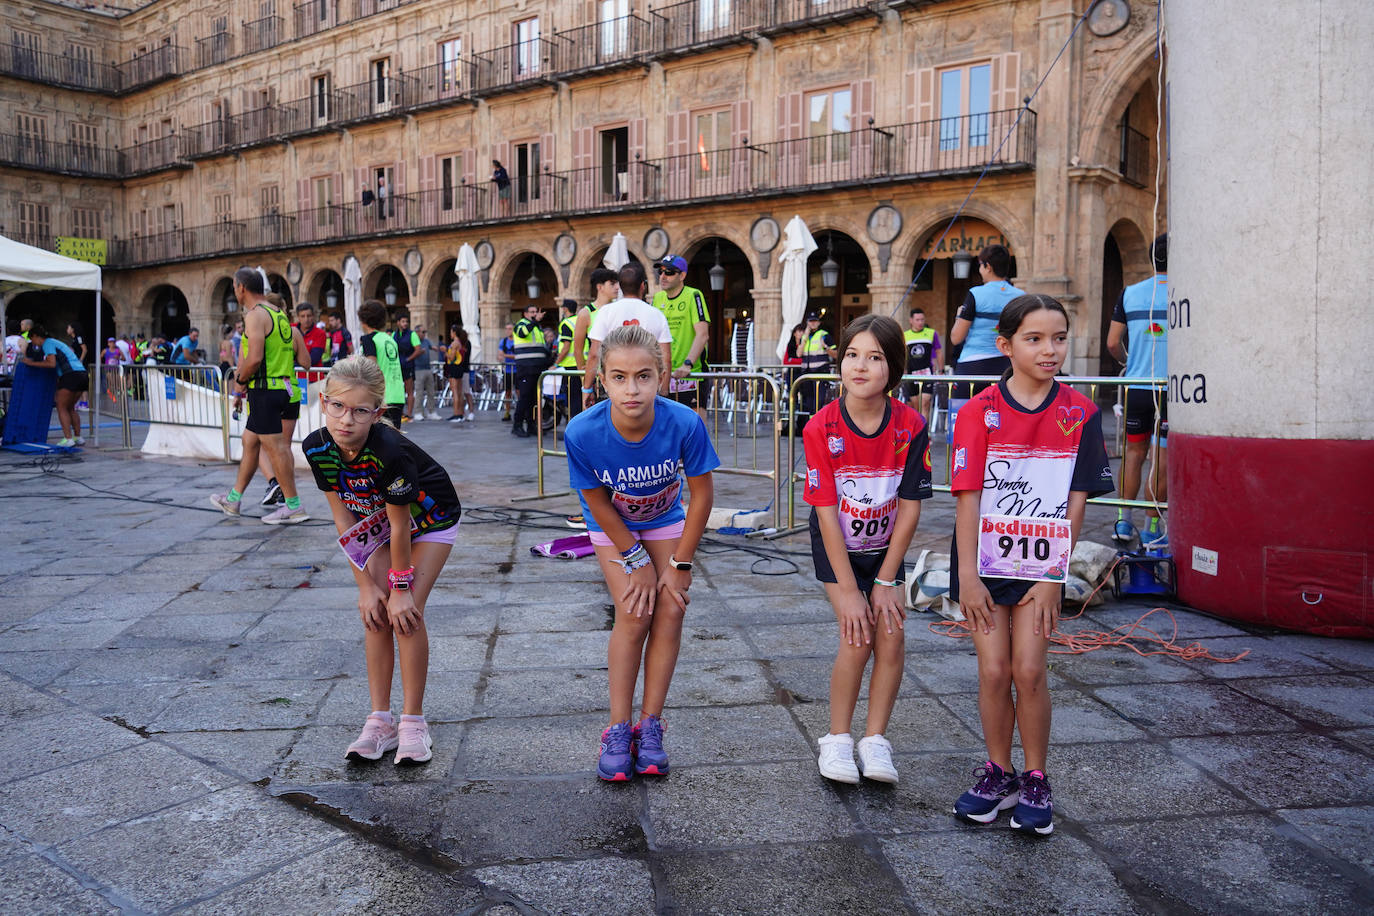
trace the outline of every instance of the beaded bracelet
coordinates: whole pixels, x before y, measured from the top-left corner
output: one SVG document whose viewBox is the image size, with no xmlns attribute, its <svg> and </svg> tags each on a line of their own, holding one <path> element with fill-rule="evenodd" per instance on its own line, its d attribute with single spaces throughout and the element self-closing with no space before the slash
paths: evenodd
<svg viewBox="0 0 1374 916">
<path fill-rule="evenodd" d="M 622 557 L 621 564 L 624 571 L 628 576 L 635 570 L 647 566 L 653 561 L 641 543 L 637 542 L 634 546 L 626 551 L 622 551 Z"/>
<path fill-rule="evenodd" d="M 392 569 L 388 571 L 388 577 L 389 585 L 392 590 L 397 590 L 401 591 L 410 590 L 412 586 L 414 577 L 414 567 L 412 566 L 404 570 L 396 570 Z"/>
</svg>

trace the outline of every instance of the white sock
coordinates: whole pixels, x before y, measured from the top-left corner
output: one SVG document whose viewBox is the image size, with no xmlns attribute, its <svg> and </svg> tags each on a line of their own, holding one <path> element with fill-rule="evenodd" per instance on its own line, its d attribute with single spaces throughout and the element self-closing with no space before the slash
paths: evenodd
<svg viewBox="0 0 1374 916">
<path fill-rule="evenodd" d="M 372 715 L 380 718 L 388 724 L 393 724 L 393 718 L 392 713 L 388 710 L 383 710 L 381 711 L 373 711 Z"/>
<path fill-rule="evenodd" d="M 417 715 L 411 715 L 403 714 L 401 717 L 401 721 L 406 722 L 416 722 L 423 723 L 425 722 L 425 718 L 423 714 Z"/>
</svg>

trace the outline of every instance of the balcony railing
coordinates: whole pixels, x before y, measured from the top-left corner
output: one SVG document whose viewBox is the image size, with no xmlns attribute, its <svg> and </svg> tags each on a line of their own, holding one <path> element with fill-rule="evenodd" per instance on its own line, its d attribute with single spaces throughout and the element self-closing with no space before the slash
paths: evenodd
<svg viewBox="0 0 1374 916">
<path fill-rule="evenodd" d="M 183 154 L 190 158 L 204 157 L 224 150 L 237 149 L 272 142 L 298 129 L 297 111 L 289 106 L 268 106 L 185 129 L 186 141 Z"/>
<path fill-rule="evenodd" d="M 62 174 L 87 177 L 119 178 L 123 172 L 119 151 L 84 144 L 47 141 L 20 135 L 0 135 L 0 164 Z"/>
<path fill-rule="evenodd" d="M 117 68 L 121 76 L 121 91 L 125 92 L 178 76 L 181 71 L 182 48 L 169 44 L 162 44 L 147 52 L 121 64 Z"/>
<path fill-rule="evenodd" d="M 694 205 L 706 200 L 735 200 L 785 195 L 831 187 L 861 186 L 974 174 L 983 169 L 1007 172 L 1032 169 L 1035 161 L 1035 112 L 1014 110 L 880 127 L 596 167 L 513 177 L 509 197 L 497 196 L 488 183 L 441 188 L 361 202 L 338 204 L 286 214 L 179 230 L 111 244 L 110 266 L 125 267 L 247 251 L 547 217 L 566 217 L 589 213 Z"/>
<path fill-rule="evenodd" d="M 293 9 L 294 13 L 295 37 L 302 38 L 332 27 L 336 24 L 338 11 L 337 0 L 305 0 L 305 2 L 295 5 Z"/>
<path fill-rule="evenodd" d="M 74 89 L 117 94 L 122 85 L 119 70 L 107 64 L 83 58 L 38 51 L 16 44 L 0 44 L 0 73 L 11 77 Z"/>
<path fill-rule="evenodd" d="M 130 176 L 175 167 L 190 167 L 184 160 L 186 139 L 185 135 L 174 134 L 134 145 L 120 151 L 122 176 Z"/>
<path fill-rule="evenodd" d="M 1119 171 L 1126 182 L 1138 187 L 1145 187 L 1149 179 L 1149 138 L 1143 133 L 1123 123 L 1121 129 Z"/>
<path fill-rule="evenodd" d="M 369 81 L 341 88 L 335 92 L 335 111 L 331 112 L 332 121 L 340 123 L 365 120 L 397 113 L 417 105 L 420 99 L 419 84 L 414 77 L 399 71 L 380 79 L 375 77 Z"/>
<path fill-rule="evenodd" d="M 451 62 L 439 63 L 406 73 L 407 77 L 415 81 L 414 105 L 423 106 L 473 97 L 478 85 L 478 63 L 467 59 L 460 59 Z"/>
<path fill-rule="evenodd" d="M 197 51 L 197 67 L 204 67 L 223 62 L 234 56 L 234 46 L 232 34 L 226 31 L 215 32 L 208 36 L 196 39 Z"/>
<path fill-rule="evenodd" d="M 243 45 L 242 53 L 246 54 L 268 49 L 275 46 L 285 39 L 283 18 L 275 16 L 268 16 L 242 23 Z"/>
<path fill-rule="evenodd" d="M 500 47 L 474 56 L 474 61 L 477 65 L 478 92 L 486 92 L 531 83 L 551 80 L 554 74 L 561 71 L 561 53 L 564 49 L 563 43 L 541 37 Z"/>
<path fill-rule="evenodd" d="M 634 63 L 652 49 L 650 22 L 635 15 L 628 15 L 556 33 L 555 37 L 563 46 L 556 62 L 557 71 L 564 74 L 610 68 L 615 66 Z"/>
<path fill-rule="evenodd" d="M 832 21 L 867 14 L 876 14 L 885 4 L 876 3 L 872 0 L 774 0 L 768 3 L 755 0 L 753 4 L 764 21 L 759 24 L 765 28 L 783 30 L 807 25 L 820 21 Z"/>
<path fill-rule="evenodd" d="M 655 51 L 663 53 L 709 43 L 721 43 L 748 40 L 748 33 L 766 22 L 765 15 L 767 5 L 756 0 L 733 2 L 729 0 L 681 0 L 683 1 L 651 9 L 649 14 L 652 21 L 652 39 Z"/>
</svg>

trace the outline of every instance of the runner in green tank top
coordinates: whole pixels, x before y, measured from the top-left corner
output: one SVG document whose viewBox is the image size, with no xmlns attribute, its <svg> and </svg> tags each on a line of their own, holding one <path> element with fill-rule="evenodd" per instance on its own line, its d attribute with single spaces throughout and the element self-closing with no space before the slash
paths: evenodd
<svg viewBox="0 0 1374 916">
<path fill-rule="evenodd" d="M 262 360 L 250 378 L 244 379 L 248 388 L 274 388 L 287 390 L 291 388 L 290 381 L 294 374 L 294 351 L 292 326 L 285 312 L 271 307 L 265 300 L 258 304 L 271 318 L 272 324 L 264 339 L 264 352 Z M 245 335 L 241 341 L 240 364 L 249 356 L 249 338 Z"/>
<path fill-rule="evenodd" d="M 360 339 L 360 353 L 374 360 L 382 371 L 386 385 L 385 391 L 386 415 L 399 430 L 402 423 L 405 400 L 405 389 L 397 344 L 394 338 L 382 330 L 387 320 L 385 307 L 379 300 L 368 300 L 361 305 L 358 313 L 364 332 Z"/>
</svg>

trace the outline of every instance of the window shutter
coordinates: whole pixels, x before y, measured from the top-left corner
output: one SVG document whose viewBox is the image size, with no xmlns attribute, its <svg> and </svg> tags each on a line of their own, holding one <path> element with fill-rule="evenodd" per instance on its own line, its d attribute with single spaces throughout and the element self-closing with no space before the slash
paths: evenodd
<svg viewBox="0 0 1374 916">
<path fill-rule="evenodd" d="M 994 118 L 991 126 L 996 137 L 995 142 L 1001 142 L 1001 138 L 1010 129 L 1016 118 L 1015 110 L 1022 105 L 1019 86 L 1019 52 L 1009 52 L 1001 56 L 1000 79 L 994 79 L 991 88 L 992 98 L 990 102 L 993 111 L 1007 112 Z M 1015 134 L 1007 140 L 1000 154 L 1002 161 L 1016 161 L 1019 157 L 1017 138 Z M 999 72 L 994 68 L 993 73 Z"/>
<path fill-rule="evenodd" d="M 908 158 L 910 171 L 919 173 L 930 170 L 935 162 L 938 131 L 935 122 L 935 90 L 936 74 L 934 68 L 922 68 L 916 75 L 916 104 L 918 125 L 914 130 L 912 149 Z"/>
<path fill-rule="evenodd" d="M 777 139 L 783 142 L 778 159 L 778 165 L 781 173 L 780 180 L 786 184 L 798 184 L 802 181 L 803 145 L 803 102 L 802 93 L 796 92 L 780 96 L 778 106 Z"/>
<path fill-rule="evenodd" d="M 550 132 L 541 134 L 540 139 L 541 169 L 545 167 L 551 172 L 558 171 L 555 156 L 555 149 L 554 134 Z"/>
<path fill-rule="evenodd" d="M 732 104 L 731 131 L 730 143 L 731 151 L 731 190 L 737 192 L 752 188 L 753 184 L 750 175 L 751 153 L 744 146 L 751 138 L 751 112 L 752 104 L 750 100 L 741 100 Z"/>
<path fill-rule="evenodd" d="M 393 169 L 395 187 L 390 189 L 391 194 L 398 196 L 406 194 L 407 185 L 407 162 L 403 160 L 394 163 Z"/>
<path fill-rule="evenodd" d="M 854 82 L 851 86 L 851 152 L 853 156 L 851 167 L 851 177 L 866 177 L 874 174 L 874 142 L 875 136 L 868 123 L 874 114 L 874 82 L 871 78 Z"/>
<path fill-rule="evenodd" d="M 593 200 L 596 177 L 594 173 L 595 131 L 590 127 L 576 128 L 573 133 L 573 166 L 575 173 L 570 192 L 573 196 L 572 206 L 577 207 L 589 206 Z"/>
<path fill-rule="evenodd" d="M 631 201 L 643 200 L 648 190 L 647 183 L 649 179 L 648 170 L 644 163 L 647 156 L 646 148 L 647 138 L 647 123 L 645 118 L 630 119 L 628 127 L 628 194 Z"/>
<path fill-rule="evenodd" d="M 362 197 L 363 190 L 374 190 L 368 176 L 369 169 L 362 167 L 356 167 L 354 171 L 355 173 L 355 192 L 353 196 L 353 202 L 361 205 Z"/>
</svg>

